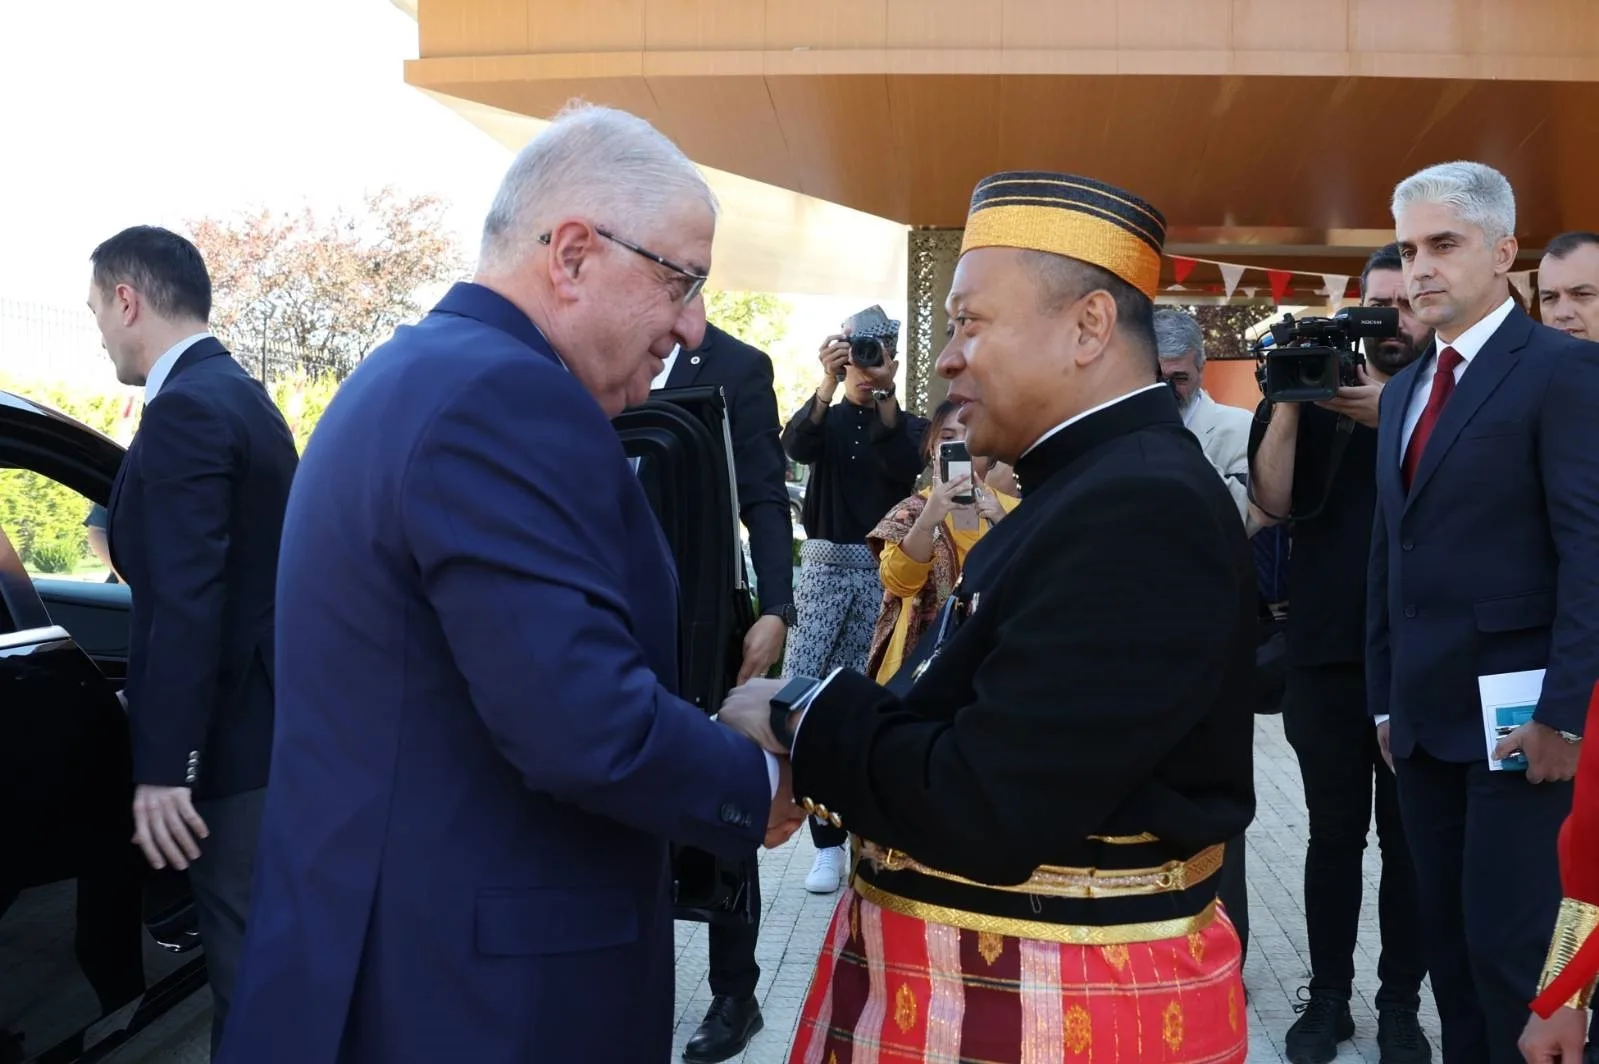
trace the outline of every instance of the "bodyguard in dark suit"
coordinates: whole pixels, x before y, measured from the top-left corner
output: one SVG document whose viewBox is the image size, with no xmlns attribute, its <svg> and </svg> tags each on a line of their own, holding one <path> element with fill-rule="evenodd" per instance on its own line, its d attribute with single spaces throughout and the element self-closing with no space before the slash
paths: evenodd
<svg viewBox="0 0 1599 1064">
<path fill-rule="evenodd" d="M 643 400 L 672 347 L 697 348 L 705 328 L 699 290 L 710 264 L 715 202 L 695 167 L 646 121 L 607 108 L 583 107 L 561 114 L 513 162 L 487 220 L 477 282 L 457 284 L 419 325 L 403 327 L 350 375 L 315 430 L 289 502 L 280 583 L 278 729 L 248 944 L 222 1060 L 230 1064 L 632 1062 L 666 1060 L 674 1023 L 671 840 L 737 858 L 799 825 L 779 763 L 675 694 L 678 600 L 674 559 L 609 419 Z"/>
<path fill-rule="evenodd" d="M 676 351 L 651 384 L 653 388 L 721 386 L 727 405 L 741 518 L 747 530 L 756 579 L 761 615 L 745 638 L 739 682 L 766 674 L 782 655 L 786 633 L 793 623 L 793 532 L 785 479 L 786 460 L 781 447 L 772 364 L 768 355 L 708 322 L 702 346 L 692 352 Z M 754 995 L 760 972 L 755 956 L 760 906 L 759 864 L 752 858 L 748 872 L 753 923 L 709 926 L 709 983 L 714 997 L 704 1020 L 685 1048 L 684 1059 L 695 1064 L 713 1064 L 738 1054 L 764 1023 Z"/>
<path fill-rule="evenodd" d="M 220 1042 L 243 940 L 253 862 L 273 737 L 274 595 L 282 521 L 297 458 L 291 432 L 261 384 L 247 375 L 207 330 L 212 288 L 201 255 L 190 242 L 161 228 L 137 227 L 118 234 L 95 249 L 89 302 L 121 383 L 144 386 L 146 407 L 113 488 L 108 509 L 108 542 L 116 570 L 130 586 L 132 605 L 128 674 L 124 695 L 133 735 L 135 840 L 154 867 L 188 868 L 214 999 L 213 1048 Z"/>
<path fill-rule="evenodd" d="M 1477 163 L 1450 163 L 1423 170 L 1396 187 L 1393 204 L 1407 292 L 1415 316 L 1435 329 L 1435 342 L 1423 357 L 1393 378 L 1381 395 L 1368 613 L 1368 701 L 1395 769 L 1405 832 L 1413 849 L 1431 977 L 1442 1025 L 1444 1060 L 1513 1062 L 1560 899 L 1556 837 L 1569 806 L 1588 697 L 1599 670 L 1599 431 L 1599 348 L 1534 323 L 1512 301 L 1507 276 L 1516 255 L 1514 194 L 1502 175 Z M 1511 734 L 1496 757 L 1520 748 L 1529 763 L 1526 771 L 1490 771 L 1478 686 L 1479 676 L 1547 668 L 1532 721 Z"/>
</svg>

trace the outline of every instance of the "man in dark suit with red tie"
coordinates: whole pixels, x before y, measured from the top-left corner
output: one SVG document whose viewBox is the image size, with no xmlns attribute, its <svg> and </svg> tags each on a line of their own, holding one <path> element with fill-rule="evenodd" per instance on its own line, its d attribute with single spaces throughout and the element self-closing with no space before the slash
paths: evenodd
<svg viewBox="0 0 1599 1064">
<path fill-rule="evenodd" d="M 1599 445 L 1592 418 L 1599 407 L 1599 348 L 1534 323 L 1512 299 L 1508 277 L 1516 255 L 1514 194 L 1504 176 L 1478 163 L 1433 166 L 1398 184 L 1392 206 L 1409 299 L 1415 316 L 1436 331 L 1428 353 L 1394 377 L 1382 393 L 1368 608 L 1367 679 L 1380 743 L 1395 769 L 1406 834 L 1413 846 L 1426 948 L 1447 1062 L 1519 1061 L 1517 1046 L 1561 897 L 1555 838 L 1569 809 L 1589 693 L 1599 672 Z M 1525 754 L 1526 771 L 1491 770 L 1477 677 L 1546 668 L 1532 720 L 1511 732 L 1497 756 L 1514 749 Z"/>
</svg>

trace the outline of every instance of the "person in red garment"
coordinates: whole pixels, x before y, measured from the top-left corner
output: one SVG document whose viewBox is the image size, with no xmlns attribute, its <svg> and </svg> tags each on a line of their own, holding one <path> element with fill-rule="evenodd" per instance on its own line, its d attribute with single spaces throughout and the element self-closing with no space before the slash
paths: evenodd
<svg viewBox="0 0 1599 1064">
<path fill-rule="evenodd" d="M 1589 1009 L 1599 977 L 1599 897 L 1599 752 L 1586 743 L 1580 755 L 1572 809 L 1559 834 L 1559 856 L 1563 897 L 1531 1017 L 1518 1045 L 1529 1064 L 1576 1063 L 1582 1060 L 1590 1021 Z M 1599 722 L 1599 685 L 1590 700 L 1584 734 L 1594 734 Z"/>
</svg>

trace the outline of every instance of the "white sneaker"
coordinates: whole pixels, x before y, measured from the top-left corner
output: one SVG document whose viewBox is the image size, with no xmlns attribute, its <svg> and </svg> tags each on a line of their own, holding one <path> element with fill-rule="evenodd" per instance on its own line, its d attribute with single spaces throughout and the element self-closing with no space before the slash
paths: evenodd
<svg viewBox="0 0 1599 1064">
<path fill-rule="evenodd" d="M 840 887 L 846 865 L 845 848 L 840 846 L 821 849 L 817 853 L 813 865 L 805 880 L 804 886 L 807 891 L 816 894 L 830 894 L 836 892 Z"/>
</svg>

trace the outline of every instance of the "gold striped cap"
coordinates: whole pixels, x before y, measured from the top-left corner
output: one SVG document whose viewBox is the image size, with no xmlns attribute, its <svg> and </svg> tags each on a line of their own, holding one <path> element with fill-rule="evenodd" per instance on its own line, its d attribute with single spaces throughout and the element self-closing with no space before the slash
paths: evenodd
<svg viewBox="0 0 1599 1064">
<path fill-rule="evenodd" d="M 1166 224 L 1161 212 L 1133 194 L 1091 178 L 1045 171 L 1012 171 L 992 175 L 980 181 L 973 192 L 961 252 L 983 247 L 1006 247 L 1047 252 L 1072 258 L 1104 268 L 1153 299 L 1158 287 Z"/>
</svg>

